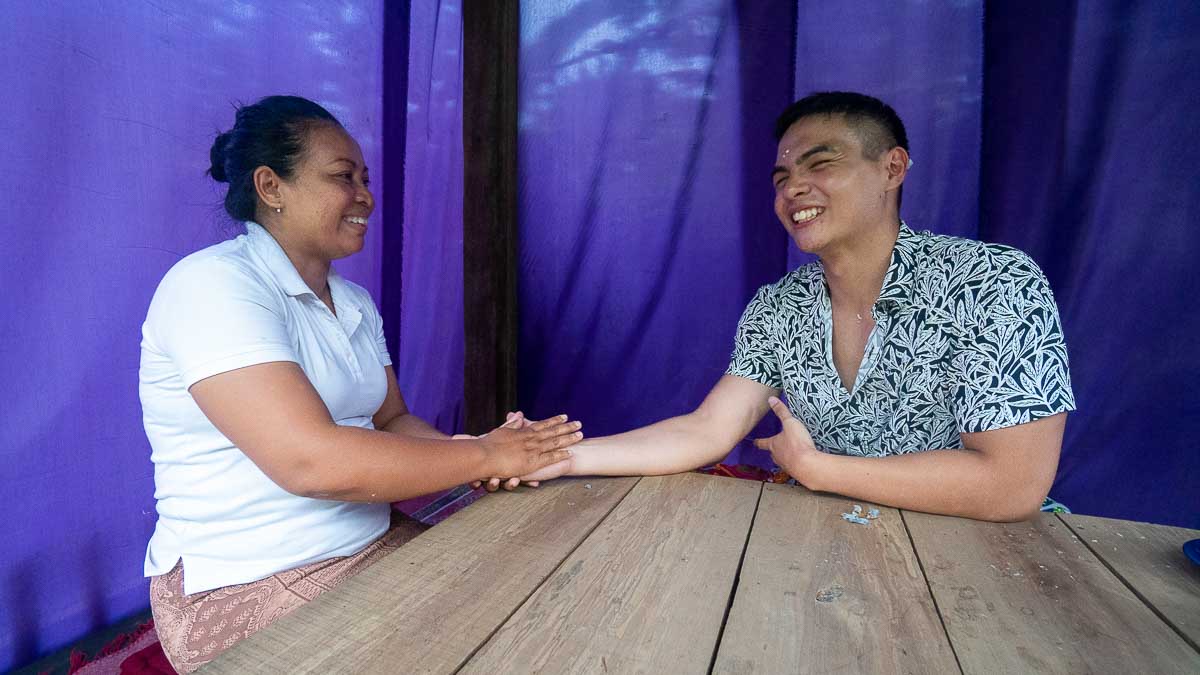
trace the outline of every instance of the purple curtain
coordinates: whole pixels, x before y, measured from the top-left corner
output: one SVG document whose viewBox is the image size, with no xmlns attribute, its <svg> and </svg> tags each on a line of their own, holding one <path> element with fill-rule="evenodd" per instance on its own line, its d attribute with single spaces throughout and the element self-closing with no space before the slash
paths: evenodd
<svg viewBox="0 0 1200 675">
<path fill-rule="evenodd" d="M 726 368 L 738 316 L 755 289 L 783 274 L 788 240 L 773 216 L 769 175 L 774 149 L 769 122 L 791 100 L 793 7 L 791 2 L 739 3 L 755 9 L 738 9 L 726 0 L 697 0 L 676 3 L 522 2 L 519 122 L 520 273 L 519 390 L 523 409 L 537 418 L 565 411 L 582 420 L 591 435 L 617 432 L 693 409 Z"/>
<path fill-rule="evenodd" d="M 147 583 L 142 576 L 142 557 L 155 520 L 152 471 L 137 395 L 140 329 L 151 295 L 164 272 L 180 257 L 237 232 L 221 210 L 222 191 L 204 175 L 214 134 L 232 124 L 234 103 L 277 93 L 297 93 L 324 103 L 359 140 L 379 186 L 389 180 L 380 172 L 381 2 L 312 3 L 190 2 L 163 0 L 155 3 L 23 2 L 0 4 L 0 58 L 6 71 L 0 117 L 6 170 L 0 173 L 2 319 L 0 329 L 0 503 L 5 521 L 0 567 L 0 671 L 7 671 L 148 606 Z M 373 228 L 365 252 L 337 264 L 342 273 L 376 293 L 380 291 L 380 230 Z M 387 213 L 380 193 L 376 224 Z"/>
<path fill-rule="evenodd" d="M 462 235 L 463 148 L 462 139 L 462 38 L 460 4 L 457 0 L 411 4 L 406 127 L 403 240 L 402 250 L 388 249 L 386 261 L 401 260 L 401 282 L 384 288 L 385 295 L 399 291 L 400 307 L 385 314 L 399 386 L 411 410 L 447 433 L 461 432 L 463 403 L 463 362 L 464 356 Z"/>
</svg>

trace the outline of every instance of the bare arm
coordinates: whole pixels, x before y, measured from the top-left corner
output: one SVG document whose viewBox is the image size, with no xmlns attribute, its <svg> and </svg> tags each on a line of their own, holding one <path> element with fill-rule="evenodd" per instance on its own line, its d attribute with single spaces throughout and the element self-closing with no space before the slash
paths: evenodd
<svg viewBox="0 0 1200 675">
<path fill-rule="evenodd" d="M 739 441 L 744 438 L 767 411 L 767 397 L 778 394 L 777 390 L 738 376 L 724 375 L 713 388 L 695 411 L 621 434 L 588 439 L 573 447 L 570 473 L 574 475 L 657 475 L 683 472 L 718 461 Z"/>
<path fill-rule="evenodd" d="M 1066 418 L 1066 412 L 1007 428 L 983 432 L 961 434 L 965 449 L 943 449 L 877 458 L 834 455 L 817 451 L 802 423 L 791 415 L 782 404 L 772 405 L 785 427 L 778 436 L 758 442 L 760 446 L 771 450 L 777 462 L 806 487 L 911 510 L 996 521 L 1015 521 L 1034 517 L 1048 493 L 1056 472 Z"/>
<path fill-rule="evenodd" d="M 570 456 L 565 449 L 577 440 L 576 426 L 559 417 L 521 429 L 498 429 L 482 439 L 460 440 L 431 439 L 337 425 L 300 367 L 292 362 L 271 362 L 227 372 L 196 382 L 189 391 L 205 415 L 272 480 L 289 492 L 303 496 L 354 501 L 396 501 L 443 489 L 476 479 L 496 475 L 522 475 Z"/>
<path fill-rule="evenodd" d="M 387 379 L 387 394 L 385 400 L 373 418 L 373 423 L 376 429 L 420 438 L 446 440 L 451 438 L 410 412 L 399 390 L 394 370 L 390 365 L 385 368 Z"/>
</svg>

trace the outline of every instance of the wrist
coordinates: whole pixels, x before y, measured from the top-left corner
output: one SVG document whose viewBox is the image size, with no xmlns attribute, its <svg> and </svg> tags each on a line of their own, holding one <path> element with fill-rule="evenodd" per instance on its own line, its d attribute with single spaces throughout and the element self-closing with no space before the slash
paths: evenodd
<svg viewBox="0 0 1200 675">
<path fill-rule="evenodd" d="M 596 473 L 592 460 L 594 459 L 594 445 L 591 439 L 586 439 L 568 448 L 571 456 L 568 460 L 568 469 L 564 475 L 572 476 L 593 475 Z"/>
<path fill-rule="evenodd" d="M 471 448 L 473 473 L 483 477 L 493 477 L 501 475 L 501 468 L 498 464 L 497 458 L 490 445 L 483 436 L 463 440 Z"/>
<path fill-rule="evenodd" d="M 828 484 L 829 464 L 831 456 L 814 448 L 810 451 L 802 454 L 797 458 L 796 465 L 790 475 L 807 488 L 814 491 L 830 491 Z"/>
</svg>

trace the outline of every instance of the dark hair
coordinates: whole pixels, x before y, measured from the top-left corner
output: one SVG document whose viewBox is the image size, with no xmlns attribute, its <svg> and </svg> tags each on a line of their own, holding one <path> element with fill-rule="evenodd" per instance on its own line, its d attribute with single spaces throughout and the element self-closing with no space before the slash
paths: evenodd
<svg viewBox="0 0 1200 675">
<path fill-rule="evenodd" d="M 854 92 L 816 92 L 790 104 L 776 120 L 774 134 L 777 141 L 781 140 L 789 128 L 801 119 L 817 115 L 842 115 L 848 125 L 858 136 L 863 148 L 864 158 L 874 160 L 881 154 L 898 146 L 909 152 L 907 134 L 902 121 L 893 108 L 877 98 Z M 897 208 L 902 200 L 902 187 L 897 192 Z"/>
<path fill-rule="evenodd" d="M 261 166 L 267 166 L 284 179 L 291 178 L 297 161 L 303 153 L 306 136 L 313 127 L 328 124 L 342 126 L 333 115 L 316 103 L 298 96 L 269 96 L 252 105 L 241 106 L 237 109 L 234 128 L 217 136 L 210 151 L 211 166 L 208 172 L 216 181 L 230 183 L 224 201 L 225 211 L 237 221 L 255 220 L 258 200 L 253 180 L 254 171 Z"/>
</svg>

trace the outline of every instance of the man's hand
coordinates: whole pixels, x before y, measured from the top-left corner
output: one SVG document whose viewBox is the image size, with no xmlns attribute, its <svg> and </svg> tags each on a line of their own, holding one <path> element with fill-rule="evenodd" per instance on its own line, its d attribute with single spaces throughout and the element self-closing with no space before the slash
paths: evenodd
<svg viewBox="0 0 1200 675">
<path fill-rule="evenodd" d="M 772 437 L 754 440 L 755 446 L 770 452 L 775 462 L 799 483 L 811 488 L 809 483 L 811 462 L 822 454 L 817 449 L 807 428 L 800 420 L 793 416 L 785 404 L 778 397 L 772 396 L 767 399 L 769 405 L 781 422 L 782 428 L 780 433 Z"/>
</svg>

